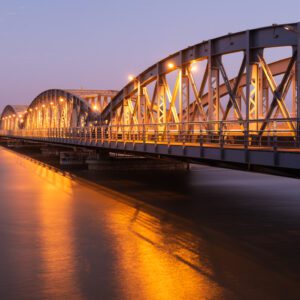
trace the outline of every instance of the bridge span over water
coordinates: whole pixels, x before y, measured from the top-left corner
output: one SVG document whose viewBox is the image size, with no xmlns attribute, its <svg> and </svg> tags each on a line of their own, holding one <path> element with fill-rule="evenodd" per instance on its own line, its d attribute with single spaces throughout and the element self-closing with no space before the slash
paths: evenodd
<svg viewBox="0 0 300 300">
<path fill-rule="evenodd" d="M 300 169 L 300 22 L 261 28 L 230 34 L 191 46 L 173 54 L 151 66 L 135 77 L 130 78 L 130 82 L 119 91 L 95 90 L 63 90 L 53 89 L 41 93 L 27 106 L 7 105 L 1 114 L 1 136 L 4 137 L 43 142 L 105 149 L 158 156 L 168 156 L 180 159 L 209 160 L 287 168 Z"/>
</svg>

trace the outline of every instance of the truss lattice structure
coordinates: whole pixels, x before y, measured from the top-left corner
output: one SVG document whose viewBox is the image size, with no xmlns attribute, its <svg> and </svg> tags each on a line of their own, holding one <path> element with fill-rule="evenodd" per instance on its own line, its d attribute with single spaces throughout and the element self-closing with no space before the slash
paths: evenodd
<svg viewBox="0 0 300 300">
<path fill-rule="evenodd" d="M 37 96 L 28 107 L 24 107 L 22 112 L 15 106 L 7 105 L 1 116 L 1 135 L 23 137 L 75 144 L 90 145 L 118 150 L 125 150 L 168 155 L 214 159 L 251 163 L 259 163 L 265 160 L 261 154 L 256 153 L 257 149 L 272 151 L 272 166 L 279 163 L 277 148 L 282 147 L 288 149 L 282 156 L 282 163 L 286 163 L 286 153 L 300 152 L 300 22 L 261 28 L 230 34 L 194 45 L 173 54 L 151 66 L 138 75 L 119 91 L 53 90 L 46 91 Z M 280 58 L 269 54 L 279 49 Z M 242 149 L 242 151 L 226 155 L 233 149 Z M 252 158 L 249 151 L 254 153 Z M 294 166 L 291 162 L 288 167 Z"/>
</svg>

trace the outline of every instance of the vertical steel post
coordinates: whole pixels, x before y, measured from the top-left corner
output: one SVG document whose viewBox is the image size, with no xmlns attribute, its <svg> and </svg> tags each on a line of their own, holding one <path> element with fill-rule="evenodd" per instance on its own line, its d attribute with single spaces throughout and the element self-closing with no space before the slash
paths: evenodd
<svg viewBox="0 0 300 300">
<path fill-rule="evenodd" d="M 296 77 L 296 68 L 294 68 L 292 80 L 292 114 L 292 118 L 295 118 L 296 117 L 297 109 L 297 101 L 296 84 L 297 84 Z"/>
<path fill-rule="evenodd" d="M 162 124 L 166 123 L 166 93 L 164 83 L 163 83 L 161 75 L 158 75 L 157 82 L 157 122 L 158 124 Z"/>
<path fill-rule="evenodd" d="M 139 126 L 141 123 L 141 102 L 142 94 L 142 90 L 140 82 L 140 81 L 137 77 L 136 81 L 137 79 L 137 98 L 136 102 L 137 100 L 136 106 L 137 104 L 137 112 L 136 110 L 137 116 L 137 121 Z"/>
<path fill-rule="evenodd" d="M 251 52 L 250 47 L 250 32 L 248 29 L 245 34 L 246 34 L 246 47 L 245 51 L 246 57 L 246 102 L 245 112 L 244 133 L 244 144 L 245 148 L 248 148 L 248 141 L 249 129 L 250 105 L 251 82 L 252 76 L 252 69 L 250 64 L 251 60 L 250 56 Z"/>
<path fill-rule="evenodd" d="M 297 118 L 296 127 L 297 133 L 296 131 L 297 142 L 297 146 L 299 146 L 300 140 L 300 23 L 298 23 L 297 26 L 297 51 L 296 70 L 296 83 L 297 101 L 297 106 L 296 108 L 297 112 L 296 116 Z"/>
<path fill-rule="evenodd" d="M 181 83 L 180 98 L 181 104 L 180 117 L 180 121 L 181 123 L 185 122 L 188 124 L 189 124 L 190 118 L 189 113 L 190 108 L 189 89 L 189 78 L 187 72 L 187 67 L 183 67 L 182 70 Z"/>
<path fill-rule="evenodd" d="M 212 129 L 216 128 L 215 127 L 213 123 L 215 123 L 212 121 L 219 121 L 219 117 L 220 113 L 219 111 L 220 107 L 219 98 L 219 70 L 218 65 L 216 62 L 216 57 L 213 56 L 213 47 L 211 39 L 209 42 L 209 47 L 208 68 L 208 94 L 209 98 L 208 103 L 209 103 L 208 110 L 208 120 L 212 123 L 210 127 Z"/>
<path fill-rule="evenodd" d="M 250 88 L 249 107 L 249 119 L 256 120 L 258 119 L 258 107 L 259 83 L 259 78 L 258 65 L 253 61 L 251 61 L 249 67 L 251 69 L 251 73 L 250 77 L 251 77 L 249 90 Z M 252 123 L 254 124 L 249 124 L 249 130 L 257 130 L 258 126 L 257 122 Z"/>
<path fill-rule="evenodd" d="M 211 121 L 214 119 L 214 113 L 213 96 L 213 91 L 211 81 L 212 83 L 212 46 L 212 42 L 210 39 L 209 44 L 209 48 L 208 67 L 208 120 Z"/>
</svg>

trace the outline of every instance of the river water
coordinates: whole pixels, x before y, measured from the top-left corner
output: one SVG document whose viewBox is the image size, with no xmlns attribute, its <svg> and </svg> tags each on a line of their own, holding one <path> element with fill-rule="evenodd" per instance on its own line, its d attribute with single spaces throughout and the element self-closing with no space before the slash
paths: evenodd
<svg viewBox="0 0 300 300">
<path fill-rule="evenodd" d="M 300 208 L 300 181 L 296 179 L 207 167 L 193 167 L 190 172 L 113 174 L 80 174 L 99 183 L 98 187 L 71 178 L 4 148 L 0 149 L 0 299 L 299 299 Z"/>
</svg>

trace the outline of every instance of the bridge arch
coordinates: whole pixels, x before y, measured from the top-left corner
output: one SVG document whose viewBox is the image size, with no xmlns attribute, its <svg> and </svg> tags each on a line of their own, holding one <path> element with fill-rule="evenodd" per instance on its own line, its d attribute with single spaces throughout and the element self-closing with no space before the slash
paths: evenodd
<svg viewBox="0 0 300 300">
<path fill-rule="evenodd" d="M 247 126 L 248 121 L 263 119 L 263 122 L 257 122 L 253 128 L 259 131 L 265 130 L 267 123 L 273 118 L 291 119 L 293 117 L 300 116 L 300 96 L 296 91 L 300 90 L 299 75 L 299 68 L 295 68 L 300 59 L 299 41 L 297 33 L 300 29 L 300 23 L 276 25 L 231 34 L 200 43 L 177 52 L 156 63 L 145 70 L 128 83 L 112 100 L 111 105 L 106 107 L 101 114 L 101 119 L 120 128 L 124 124 L 130 130 L 144 124 L 150 125 L 155 124 L 158 130 L 166 130 L 166 124 L 171 124 L 177 129 L 184 124 L 196 122 L 210 122 L 214 123 L 231 120 L 240 121 L 236 123 L 236 127 Z M 279 47 L 290 47 L 291 55 L 282 60 L 272 63 L 268 63 L 265 57 L 265 50 Z M 227 55 L 240 53 L 242 57 L 235 75 L 229 77 L 223 60 Z M 201 63 L 204 67 L 199 71 L 201 80 L 197 81 L 193 72 L 193 66 Z M 285 123 L 295 133 L 297 125 L 292 121 Z M 189 125 L 182 130 L 192 130 Z M 291 104 L 286 104 L 289 96 Z"/>
<path fill-rule="evenodd" d="M 97 122 L 97 118 L 99 114 L 110 101 L 111 97 L 115 95 L 116 91 L 96 90 L 71 90 L 51 89 L 43 92 L 36 97 L 31 103 L 28 108 L 25 120 L 24 129 L 59 128 L 84 127 Z"/>
<path fill-rule="evenodd" d="M 4 109 L 1 115 L 1 129 L 6 130 L 13 130 L 20 129 L 24 128 L 24 118 L 26 114 L 27 110 L 27 106 L 23 105 L 7 105 Z"/>
</svg>

